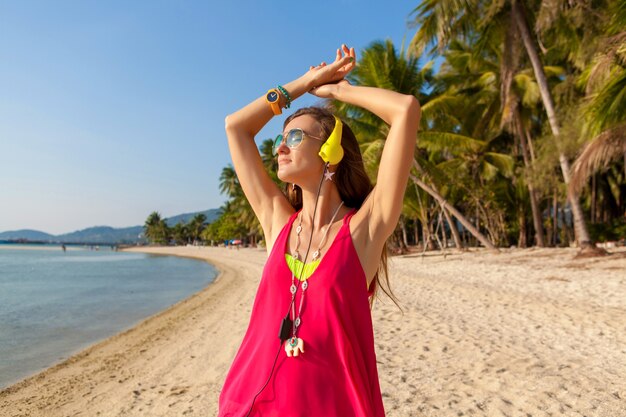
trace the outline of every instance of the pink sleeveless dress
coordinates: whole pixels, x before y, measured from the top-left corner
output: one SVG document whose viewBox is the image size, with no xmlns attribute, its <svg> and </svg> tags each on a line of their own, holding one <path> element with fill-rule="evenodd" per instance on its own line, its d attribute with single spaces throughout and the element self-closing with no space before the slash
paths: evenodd
<svg viewBox="0 0 626 417">
<path fill-rule="evenodd" d="M 254 397 L 264 387 L 279 349 L 278 358 L 270 381 L 255 401 L 250 416 L 263 417 L 381 417 L 385 415 L 378 378 L 372 322 L 368 299 L 374 290 L 368 290 L 366 278 L 351 238 L 349 221 L 356 210 L 352 210 L 344 218 L 339 232 L 308 281 L 298 336 L 304 341 L 304 353 L 297 357 L 288 357 L 278 336 L 281 321 L 286 316 L 291 300 L 290 288 L 292 275 L 284 257 L 288 236 L 298 212 L 293 214 L 278 236 L 265 266 L 253 306 L 247 331 L 228 373 L 220 395 L 218 417 L 245 417 Z M 296 313 L 300 303 L 301 285 L 296 294 Z"/>
</svg>

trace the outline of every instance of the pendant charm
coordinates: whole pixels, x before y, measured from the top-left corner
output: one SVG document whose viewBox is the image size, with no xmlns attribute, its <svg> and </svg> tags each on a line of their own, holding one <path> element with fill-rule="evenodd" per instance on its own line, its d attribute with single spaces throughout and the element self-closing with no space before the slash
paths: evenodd
<svg viewBox="0 0 626 417">
<path fill-rule="evenodd" d="M 295 357 L 299 356 L 299 354 L 304 352 L 303 345 L 303 340 L 296 337 L 292 337 L 285 342 L 285 350 L 288 357 Z"/>
</svg>

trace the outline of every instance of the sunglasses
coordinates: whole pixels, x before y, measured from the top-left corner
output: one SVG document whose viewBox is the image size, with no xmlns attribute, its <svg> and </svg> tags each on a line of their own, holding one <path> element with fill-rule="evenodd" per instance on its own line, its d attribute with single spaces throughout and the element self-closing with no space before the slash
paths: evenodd
<svg viewBox="0 0 626 417">
<path fill-rule="evenodd" d="M 303 140 L 305 136 L 321 141 L 325 141 L 325 139 L 307 134 L 301 128 L 295 128 L 290 130 L 285 134 L 279 134 L 274 141 L 272 151 L 273 155 L 277 155 L 279 148 L 283 142 L 291 149 L 297 148 Z"/>
</svg>

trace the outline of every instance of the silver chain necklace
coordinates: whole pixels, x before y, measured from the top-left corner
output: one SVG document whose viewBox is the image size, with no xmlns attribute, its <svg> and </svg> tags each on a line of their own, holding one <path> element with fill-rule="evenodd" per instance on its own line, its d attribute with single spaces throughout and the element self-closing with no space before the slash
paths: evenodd
<svg viewBox="0 0 626 417">
<path fill-rule="evenodd" d="M 301 324 L 301 315 L 303 303 L 306 291 L 308 287 L 308 280 L 302 281 L 302 291 L 297 318 L 295 314 L 295 299 L 297 288 L 295 281 L 295 274 L 292 269 L 292 283 L 290 290 L 292 297 L 292 314 L 295 318 L 292 329 L 292 337 L 285 342 L 285 350 L 288 357 L 297 356 L 304 351 L 304 344 L 303 340 L 297 337 L 297 333 L 298 329 Z M 328 233 L 340 209 L 344 205 L 343 200 L 335 211 L 331 220 L 325 230 L 317 249 L 313 254 L 311 263 L 320 258 L 322 248 L 326 242 Z M 299 216 L 299 223 L 296 229 L 296 242 L 292 256 L 295 261 L 300 261 L 300 256 L 298 250 L 300 242 L 300 234 L 302 231 L 302 211 Z M 302 262 L 302 268 L 298 280 L 301 281 L 301 277 L 304 272 L 306 258 Z M 294 262 L 296 266 L 298 262 Z"/>
</svg>

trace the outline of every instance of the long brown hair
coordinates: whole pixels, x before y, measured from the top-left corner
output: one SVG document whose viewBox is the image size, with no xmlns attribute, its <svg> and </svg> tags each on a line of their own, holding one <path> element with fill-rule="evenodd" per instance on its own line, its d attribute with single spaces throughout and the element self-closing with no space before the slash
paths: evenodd
<svg viewBox="0 0 626 417">
<path fill-rule="evenodd" d="M 344 156 L 337 166 L 336 172 L 333 178 L 341 198 L 347 207 L 359 209 L 369 194 L 373 189 L 373 185 L 366 172 L 358 142 L 354 134 L 347 124 L 343 122 L 341 145 L 344 151 Z M 325 108 L 317 107 L 306 107 L 298 110 L 284 121 L 283 129 L 294 118 L 304 115 L 308 115 L 314 118 L 321 127 L 323 139 L 329 137 L 335 125 L 334 114 Z M 377 297 L 379 287 L 398 307 L 402 311 L 392 290 L 389 281 L 387 260 L 388 256 L 386 241 L 381 256 L 378 269 L 374 279 L 375 283 L 373 293 L 369 299 L 371 310 Z M 293 188 L 287 183 L 285 189 L 286 196 L 296 211 L 302 208 L 302 195 L 300 187 L 296 186 Z"/>
</svg>

